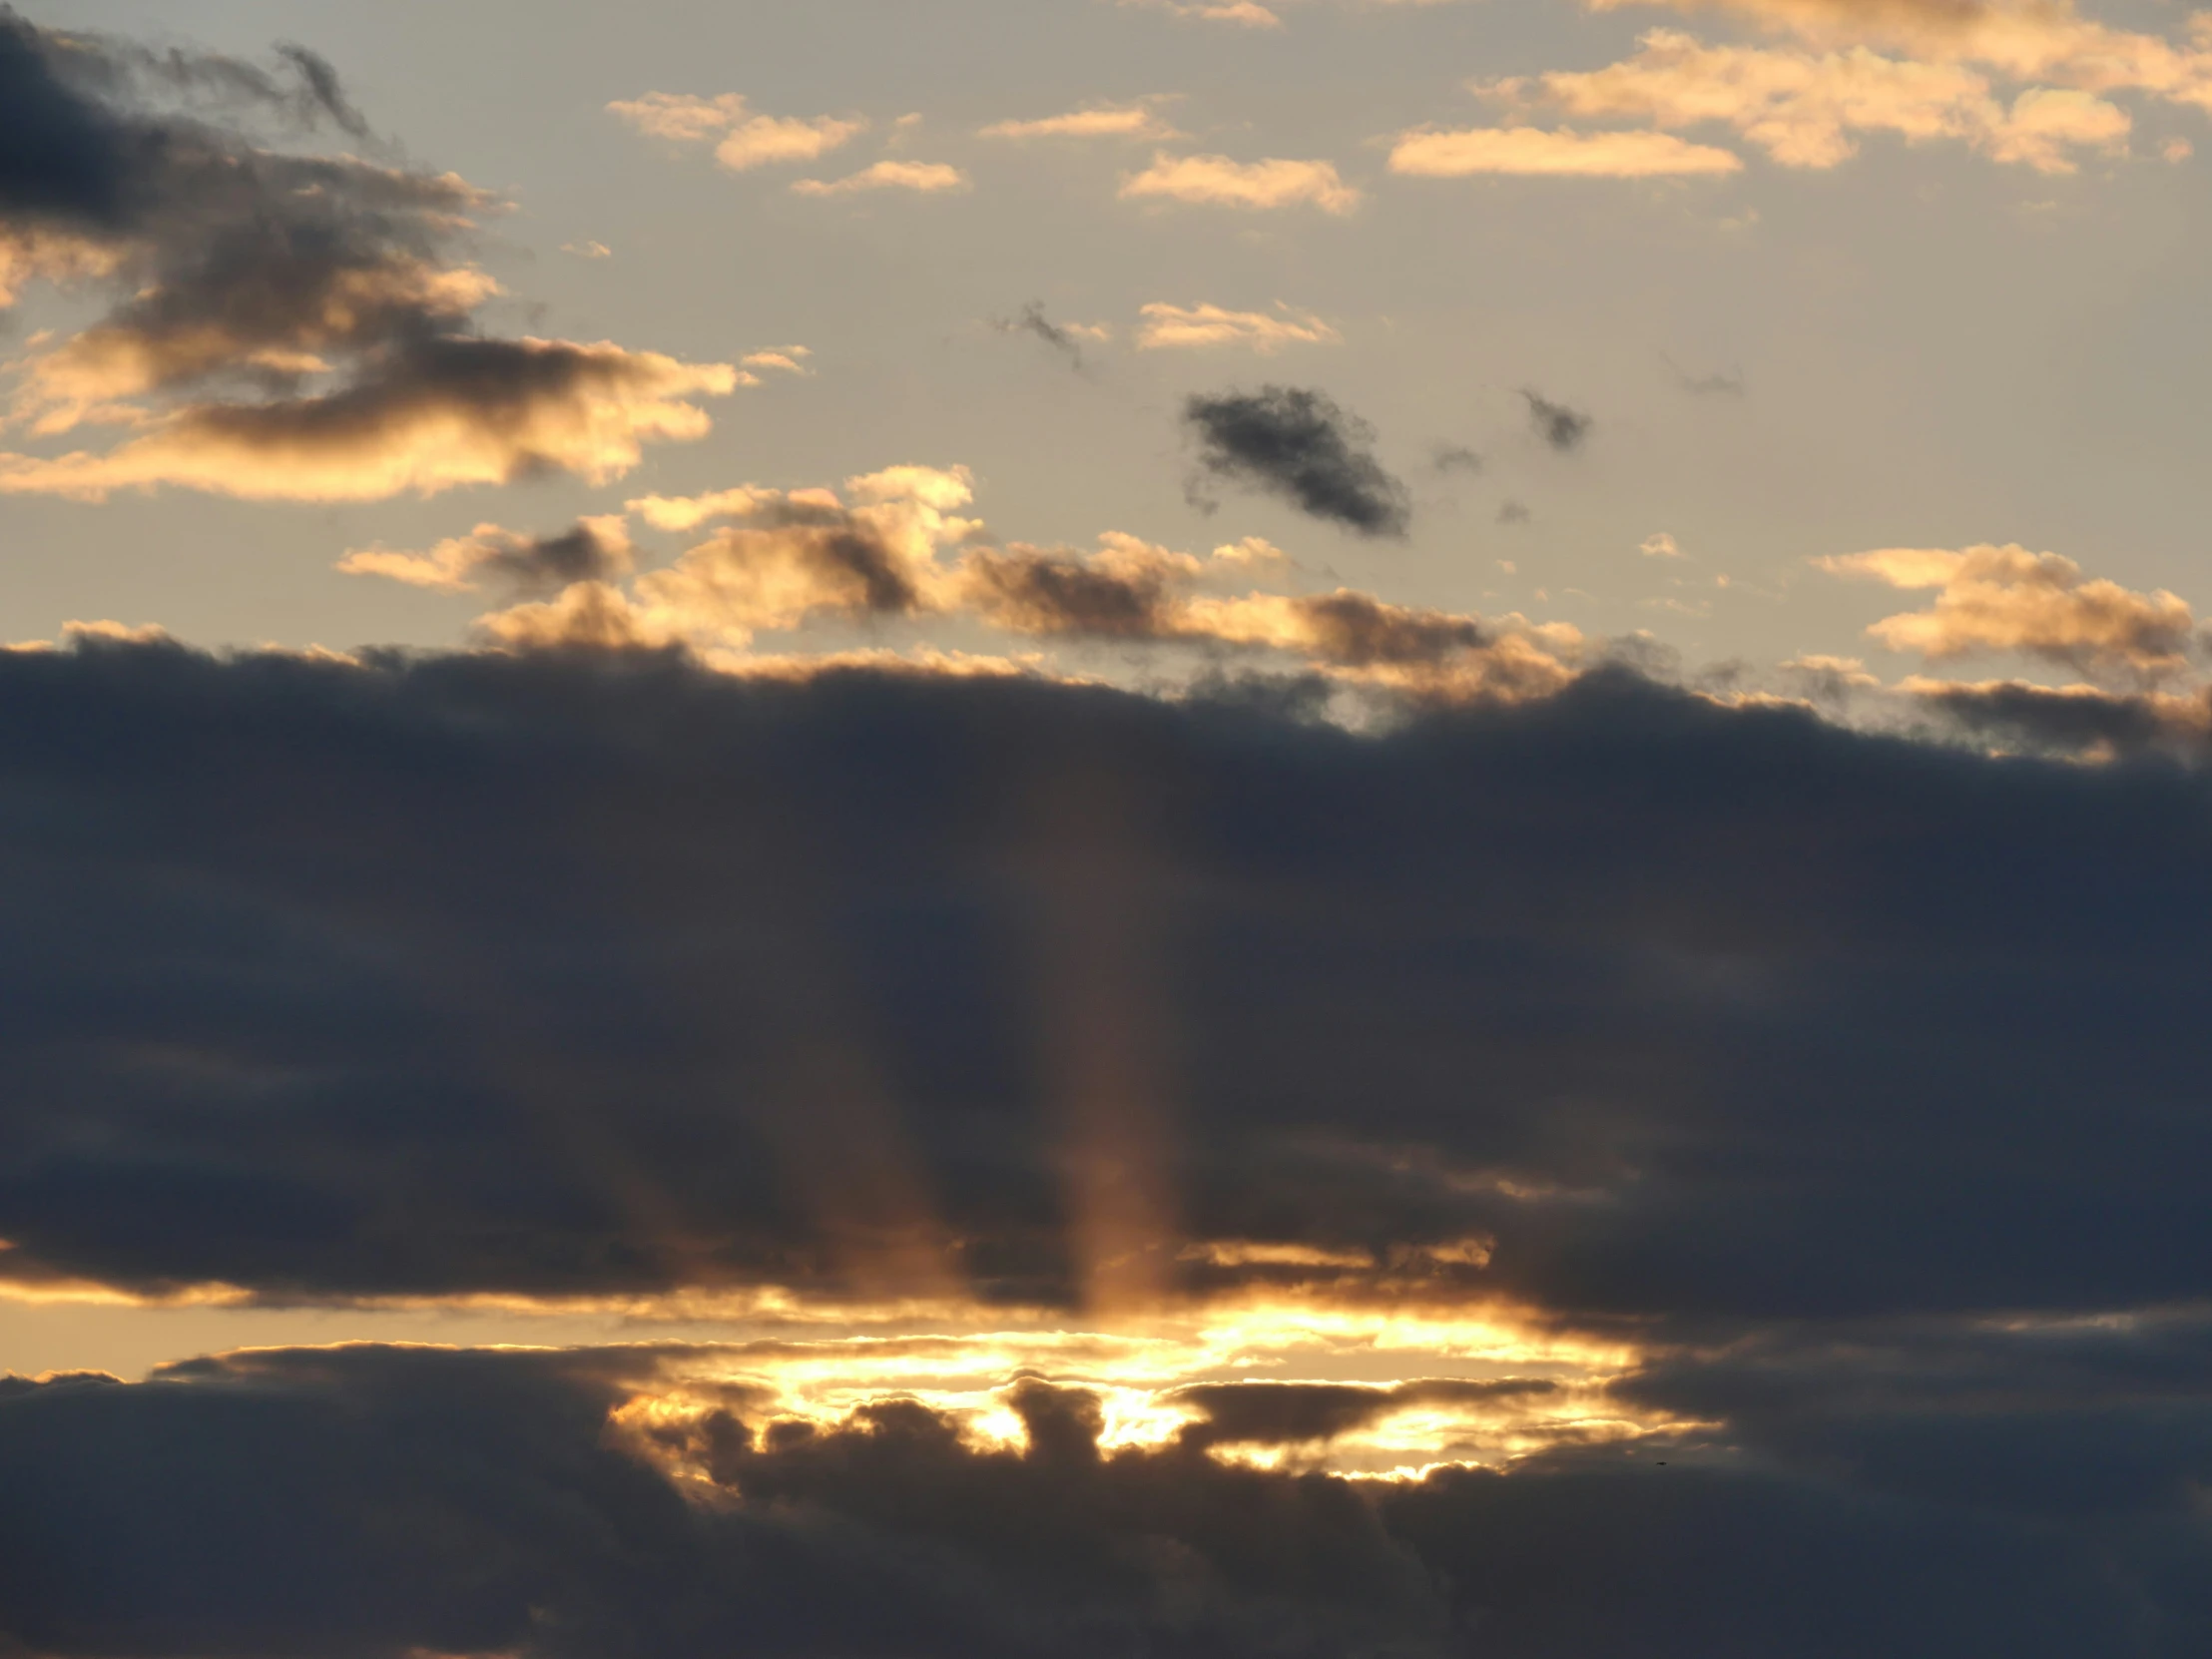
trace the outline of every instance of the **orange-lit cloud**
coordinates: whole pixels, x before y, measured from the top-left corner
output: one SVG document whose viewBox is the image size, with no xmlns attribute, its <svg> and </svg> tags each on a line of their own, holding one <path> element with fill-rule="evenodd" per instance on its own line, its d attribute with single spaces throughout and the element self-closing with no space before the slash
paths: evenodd
<svg viewBox="0 0 2212 1659">
<path fill-rule="evenodd" d="M 1308 205 L 1336 215 L 1350 214 L 1360 203 L 1360 192 L 1342 181 L 1334 164 L 1324 161 L 1271 159 L 1245 164 L 1220 155 L 1171 156 L 1163 153 L 1144 171 L 1124 177 L 1118 193 L 1124 200 L 1159 200 L 1251 210 L 1269 210 Z"/>
<path fill-rule="evenodd" d="M 358 382 L 320 396 L 238 403 L 200 402 L 147 418 L 141 434 L 106 452 L 79 451 L 52 458 L 0 452 L 0 494 L 45 493 L 97 500 L 117 490 L 173 486 L 257 499 L 370 500 L 410 491 L 426 494 L 559 468 L 601 482 L 635 467 L 647 441 L 696 439 L 712 424 L 694 398 L 728 394 L 739 382 L 734 365 L 690 362 L 613 345 L 538 339 L 500 340 L 455 336 L 424 341 L 377 357 Z"/>
<path fill-rule="evenodd" d="M 2136 592 L 2104 579 L 2085 579 L 2078 563 L 2053 553 L 2034 553 L 2010 543 L 1962 549 L 1887 549 L 1815 559 L 1815 566 L 1831 574 L 1876 580 L 1894 588 L 1938 590 L 1931 608 L 1882 619 L 1867 631 L 1893 650 L 1917 652 L 1936 662 L 1984 653 L 2016 652 L 2103 676 L 2152 681 L 2189 668 L 2198 648 L 2197 625 L 2189 606 L 2169 591 Z"/>
<path fill-rule="evenodd" d="M 1112 138 L 1153 141 L 1167 141 L 1183 136 L 1161 118 L 1153 104 L 1143 102 L 1093 106 L 1051 117 L 997 122 L 979 130 L 979 136 L 1013 140 L 1062 137 L 1077 138 Z"/>
<path fill-rule="evenodd" d="M 1186 307 L 1162 301 L 1143 304 L 1137 342 L 1140 349 L 1240 346 L 1268 355 L 1292 343 L 1342 343 L 1341 333 L 1317 315 L 1279 304 L 1277 312 L 1235 311 L 1208 302 Z"/>
<path fill-rule="evenodd" d="M 1274 28 L 1282 26 L 1282 19 L 1276 12 L 1255 0 L 1117 0 L 1121 6 L 1163 11 L 1179 19 L 1226 23 L 1249 28 Z"/>
<path fill-rule="evenodd" d="M 1713 124 L 1730 126 L 1783 166 L 1831 168 L 1855 155 L 1862 135 L 1885 132 L 1915 143 L 1941 139 L 1966 143 L 1995 160 L 2022 163 L 2044 172 L 2073 172 L 2072 151 L 2124 152 L 2132 125 L 2125 111 L 2083 92 L 2031 87 L 2007 106 L 1994 95 L 1987 77 L 1955 61 L 1923 62 L 1885 58 L 1861 46 L 1820 55 L 1802 51 L 1703 44 L 1677 30 L 1656 30 L 1644 36 L 1637 57 L 1591 72 L 1558 72 L 1480 84 L 1477 91 L 1506 100 L 1540 102 L 1579 118 L 1633 120 L 1668 129 Z"/>
<path fill-rule="evenodd" d="M 795 182 L 791 188 L 797 194 L 818 197 L 830 197 L 887 190 L 900 190 L 923 194 L 939 194 L 967 190 L 971 183 L 966 174 L 951 165 L 884 160 L 849 176 L 833 181 L 808 179 Z"/>
<path fill-rule="evenodd" d="M 795 118 L 747 114 L 747 99 L 735 93 L 710 98 L 654 92 L 637 99 L 611 102 L 606 109 L 647 135 L 679 143 L 714 142 L 717 163 L 731 171 L 745 171 L 771 164 L 810 161 L 840 148 L 868 128 L 865 120 L 829 117 Z"/>
<path fill-rule="evenodd" d="M 555 537 L 530 537 L 490 523 L 480 524 L 466 537 L 449 538 L 420 553 L 371 548 L 349 551 L 334 567 L 345 574 L 380 576 L 403 584 L 448 592 L 475 591 L 492 581 L 524 591 L 558 589 L 579 581 L 596 581 L 629 574 L 635 556 L 621 514 L 581 519 L 571 531 Z"/>
<path fill-rule="evenodd" d="M 1444 178 L 1490 175 L 1627 179 L 1736 173 L 1742 160 L 1730 151 L 1690 144 L 1668 134 L 1652 132 L 1577 132 L 1516 127 L 1457 130 L 1418 130 L 1399 135 L 1388 158 L 1391 172 L 1406 176 Z"/>
</svg>

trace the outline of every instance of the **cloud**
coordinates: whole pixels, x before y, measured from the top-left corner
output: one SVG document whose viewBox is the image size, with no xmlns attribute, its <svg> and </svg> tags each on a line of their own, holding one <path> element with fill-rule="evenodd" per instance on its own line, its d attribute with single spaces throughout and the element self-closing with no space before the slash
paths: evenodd
<svg viewBox="0 0 2212 1659">
<path fill-rule="evenodd" d="M 968 190 L 972 183 L 964 173 L 950 165 L 885 160 L 833 182 L 811 179 L 796 181 L 791 188 L 797 194 L 818 197 L 830 197 L 886 190 L 901 190 L 924 194 L 937 194 Z"/>
<path fill-rule="evenodd" d="M 1467 446 L 1452 444 L 1438 444 L 1432 449 L 1430 464 L 1437 472 L 1454 472 L 1477 473 L 1482 469 L 1483 460 L 1480 454 Z"/>
<path fill-rule="evenodd" d="M 1688 1345 L 1771 1322 L 1976 1320 L 2201 1302 L 2206 1220 L 2192 1177 L 2207 1149 L 2189 967 L 2205 928 L 2201 771 L 2036 764 L 1837 729 L 1798 707 L 1725 707 L 1606 669 L 1558 679 L 1556 692 L 1437 704 L 1355 733 L 1259 698 L 1154 699 L 1035 680 L 851 673 L 741 681 L 663 654 L 220 658 L 91 637 L 64 651 L 0 654 L 0 790 L 40 808 L 0 823 L 0 964 L 16 1083 L 0 1113 L 0 1281 L 92 1283 L 148 1295 L 223 1284 L 276 1301 L 418 1296 L 645 1298 L 776 1285 L 827 1305 L 921 1281 L 913 1251 L 988 1308 L 1069 1306 L 1081 1281 L 1063 1221 L 1065 1082 L 1043 1067 L 1037 917 L 1096 889 L 1100 836 L 1130 861 L 1115 913 L 1175 918 L 1157 942 L 1098 968 L 1097 997 L 1177 985 L 1128 1040 L 1157 1042 L 1174 1111 L 1168 1273 L 1184 1296 L 1292 1292 L 1392 1312 L 1533 1308 L 1552 1324 Z M 1215 595 L 1206 561 L 1147 614 L 1226 646 L 1295 638 L 1344 669 L 1509 674 L 1547 644 L 1524 624 L 1392 608 L 1359 595 Z M 793 537 L 772 571 L 839 604 L 900 603 L 889 531 L 867 551 Z M 1132 813 L 1127 830 L 1020 807 L 1073 773 Z M 1390 1282 L 1389 1256 L 1473 1240 L 1456 1267 Z M 1137 581 L 1178 561 L 1125 542 L 1098 573 Z M 1032 625 L 1126 629 L 1092 594 Z M 1022 578 L 1017 549 L 968 548 Z"/>
<path fill-rule="evenodd" d="M 1282 25 L 1281 15 L 1254 0 L 1116 0 L 1122 6 L 1165 11 L 1178 19 L 1228 23 L 1249 28 L 1276 28 Z"/>
<path fill-rule="evenodd" d="M 1931 64 L 1979 63 L 2008 81 L 2039 81 L 2090 94 L 2134 90 L 2178 104 L 2212 109 L 2212 46 L 2199 22 L 2186 24 L 2186 45 L 2155 35 L 2120 30 L 2082 17 L 2069 2 L 2027 7 L 1981 0 L 1725 0 L 1722 6 L 1831 50 L 1871 44 L 1900 48 Z M 1600 0 L 1600 10 L 1643 0 Z"/>
<path fill-rule="evenodd" d="M 994 325 L 1004 332 L 1026 332 L 1068 359 L 1071 366 L 1080 371 L 1084 368 L 1082 340 L 1110 337 L 1110 330 L 1094 325 L 1054 323 L 1046 316 L 1042 301 L 1031 301 L 1015 317 L 998 320 Z"/>
<path fill-rule="evenodd" d="M 1889 549 L 1815 559 L 1815 567 L 1839 576 L 1873 579 L 1895 588 L 1939 590 L 1932 608 L 1882 619 L 1867 631 L 1894 651 L 1916 651 L 1936 662 L 1985 653 L 2016 652 L 2100 677 L 2148 683 L 2186 670 L 2198 653 L 2197 625 L 2189 606 L 2170 592 L 2137 593 L 2104 579 L 2085 580 L 2078 564 L 2054 553 L 2033 554 L 2015 544 L 1959 550 Z"/>
<path fill-rule="evenodd" d="M 1647 557 L 1674 559 L 1683 556 L 1675 537 L 1666 532 L 1657 532 L 1643 540 L 1639 545 L 1639 551 Z"/>
<path fill-rule="evenodd" d="M 1150 141 L 1169 141 L 1183 136 L 1162 119 L 1151 102 L 1097 105 L 1047 118 L 1002 121 L 979 129 L 979 136 L 1015 140 L 1062 137 L 1132 139 Z"/>
<path fill-rule="evenodd" d="M 1728 124 L 1784 167 L 1832 168 L 1856 155 L 1861 133 L 1890 133 L 1914 143 L 1942 139 L 1965 142 L 1994 160 L 2022 163 L 2044 173 L 2071 173 L 2078 150 L 2124 155 L 2132 125 L 2125 111 L 2080 91 L 2028 88 L 2007 107 L 1994 97 L 1987 78 L 1956 63 L 1886 59 L 1862 47 L 1823 55 L 1767 48 L 1705 45 L 1676 30 L 1656 30 L 1644 36 L 1637 57 L 1593 72 L 1557 72 L 1478 85 L 1476 91 L 1508 100 L 1535 100 L 1582 118 L 1645 120 L 1663 128 Z"/>
<path fill-rule="evenodd" d="M 1574 452 L 1584 443 L 1593 425 L 1593 418 L 1587 413 L 1551 400 L 1532 388 L 1523 388 L 1520 393 L 1528 407 L 1530 422 L 1539 437 L 1551 448 L 1562 453 Z"/>
<path fill-rule="evenodd" d="M 1298 312 L 1278 301 L 1278 313 L 1229 310 L 1209 303 L 1188 307 L 1160 301 L 1142 305 L 1138 344 L 1143 349 L 1231 345 L 1247 347 L 1265 356 L 1290 343 L 1342 343 L 1342 334 L 1316 314 Z"/>
<path fill-rule="evenodd" d="M 1400 175 L 1437 178 L 1495 175 L 1636 178 L 1734 173 L 1744 165 L 1732 152 L 1687 143 L 1668 134 L 1648 132 L 1579 133 L 1520 127 L 1459 130 L 1418 129 L 1399 135 L 1389 155 L 1389 170 Z"/>
<path fill-rule="evenodd" d="M 379 547 L 349 551 L 333 567 L 346 574 L 381 576 L 404 584 L 449 592 L 475 591 L 489 583 L 523 594 L 547 594 L 577 582 L 602 582 L 628 574 L 635 556 L 621 514 L 581 519 L 570 530 L 551 537 L 531 537 L 488 523 L 478 525 L 468 536 L 445 539 L 423 553 L 393 551 Z"/>
<path fill-rule="evenodd" d="M 1219 155 L 1170 156 L 1162 152 L 1145 171 L 1125 176 L 1117 193 L 1124 200 L 1164 199 L 1191 204 L 1262 210 L 1309 205 L 1338 216 L 1351 213 L 1362 200 L 1359 191 L 1343 182 L 1332 162 L 1273 159 L 1244 164 Z"/>
<path fill-rule="evenodd" d="M 2055 688 L 2014 680 L 1965 683 L 1909 676 L 1900 689 L 1927 708 L 1979 737 L 2034 752 L 2099 759 L 2128 758 L 2162 754 L 2200 762 L 2212 757 L 2212 694 L 2148 692 L 2120 693 L 2082 684 Z"/>
<path fill-rule="evenodd" d="M 362 130 L 330 67 L 300 48 L 287 51 L 280 74 L 185 50 L 160 55 L 102 37 L 41 31 L 10 13 L 0 16 L 0 145 L 23 159 L 0 187 L 0 272 L 11 286 L 32 278 L 78 281 L 114 289 L 114 307 L 87 327 L 34 347 L 19 363 L 7 420 L 41 438 L 105 424 L 133 433 L 112 450 L 0 454 L 0 492 L 47 491 L 95 497 L 117 488 L 174 484 L 248 496 L 346 499 L 498 479 L 556 466 L 600 478 L 635 462 L 642 441 L 704 433 L 708 417 L 687 397 L 731 390 L 734 371 L 611 346 L 479 337 L 472 313 L 500 290 L 490 276 L 447 252 L 492 202 L 461 179 L 268 147 L 249 131 L 269 119 Z M 210 101 L 233 125 L 206 120 Z"/>
<path fill-rule="evenodd" d="M 253 499 L 370 500 L 410 491 L 427 495 L 462 485 L 505 482 L 550 470 L 566 470 L 598 483 L 634 468 L 647 441 L 692 439 L 705 435 L 712 423 L 691 397 L 728 394 L 738 383 L 733 366 L 693 364 L 612 344 L 445 335 L 389 346 L 366 356 L 355 382 L 322 395 L 236 403 L 192 402 L 151 420 L 145 433 L 105 453 L 77 451 L 51 458 L 0 453 L 0 494 L 45 493 L 97 500 L 117 490 L 176 486 Z"/>
<path fill-rule="evenodd" d="M 607 110 L 646 135 L 680 143 L 715 142 L 716 162 L 731 171 L 747 171 L 766 165 L 811 161 L 841 148 L 868 129 L 866 120 L 829 117 L 795 118 L 747 114 L 747 100 L 740 94 L 724 94 L 712 98 L 651 92 L 638 99 L 609 103 Z"/>
<path fill-rule="evenodd" d="M 578 243 L 562 244 L 561 251 L 583 259 L 596 261 L 612 258 L 612 250 L 606 244 L 593 240 L 588 240 Z"/>
<path fill-rule="evenodd" d="M 1372 451 L 1373 430 L 1323 392 L 1270 384 L 1255 391 L 1191 396 L 1182 417 L 1201 442 L 1200 465 L 1207 475 L 1282 496 L 1308 515 L 1334 522 L 1364 535 L 1403 536 L 1409 523 L 1410 505 L 1404 486 L 1383 468 Z"/>
</svg>

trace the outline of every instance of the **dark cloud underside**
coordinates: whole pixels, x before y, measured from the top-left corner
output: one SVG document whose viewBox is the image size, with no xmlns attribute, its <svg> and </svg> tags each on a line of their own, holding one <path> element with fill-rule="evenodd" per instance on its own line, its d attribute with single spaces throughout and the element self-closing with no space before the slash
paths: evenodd
<svg viewBox="0 0 2212 1659">
<path fill-rule="evenodd" d="M 1132 943 L 1088 992 L 1142 1011 L 1166 1131 L 1165 1222 L 1190 1239 L 1272 1241 L 1382 1262 L 1396 1246 L 1491 1238 L 1492 1261 L 1425 1269 L 1427 1295 L 1508 1292 L 1577 1318 L 1725 1319 L 2143 1305 L 2204 1297 L 2212 1243 L 2196 1175 L 2211 1154 L 2202 944 L 2212 920 L 2203 776 L 2151 766 L 2081 770 L 1855 735 L 1787 710 L 1728 711 L 1616 674 L 1523 707 L 1436 713 L 1367 738 L 1273 714 L 1249 695 L 1174 705 L 1097 690 L 834 675 L 806 686 L 730 683 L 659 658 L 221 663 L 169 647 L 0 656 L 0 1014 L 12 1075 L 0 1112 L 0 1229 L 9 1275 L 66 1274 L 143 1287 L 221 1280 L 278 1295 L 634 1291 L 769 1281 L 869 1291 L 923 1256 L 985 1298 L 1072 1297 L 1062 1134 L 1080 1080 L 1053 1061 L 1052 957 L 1103 857 Z M 1361 1296 L 1359 1273 L 1192 1264 L 1189 1281 L 1319 1279 Z"/>
</svg>

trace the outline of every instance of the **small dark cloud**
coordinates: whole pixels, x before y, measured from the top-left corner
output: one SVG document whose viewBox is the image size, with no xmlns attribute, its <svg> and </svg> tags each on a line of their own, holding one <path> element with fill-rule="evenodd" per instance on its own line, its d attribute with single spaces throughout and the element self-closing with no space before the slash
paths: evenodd
<svg viewBox="0 0 2212 1659">
<path fill-rule="evenodd" d="M 1070 330 L 1052 321 L 1046 316 L 1042 301 L 1031 301 L 1014 316 L 997 320 L 994 325 L 1003 332 L 1029 334 L 1066 358 L 1079 373 L 1086 367 L 1080 342 Z"/>
<path fill-rule="evenodd" d="M 1438 444 L 1431 452 L 1430 467 L 1439 472 L 1453 472 L 1476 473 L 1482 469 L 1483 459 L 1479 453 L 1468 447 L 1460 445 Z"/>
<path fill-rule="evenodd" d="M 1282 496 L 1311 516 L 1339 524 L 1361 535 L 1402 537 L 1409 527 L 1410 503 L 1404 485 L 1384 469 L 1373 452 L 1374 428 L 1318 390 L 1266 384 L 1256 391 L 1191 396 L 1184 406 L 1184 420 L 1201 441 L 1200 463 L 1206 474 Z"/>
<path fill-rule="evenodd" d="M 1255 1444 L 1284 1445 L 1320 1443 L 1373 1424 L 1395 1412 L 1426 1406 L 1466 1406 L 1554 1392 L 1558 1384 L 1544 1380 L 1507 1379 L 1490 1381 L 1424 1380 L 1388 1386 L 1265 1382 L 1196 1384 L 1175 1390 L 1169 1398 L 1204 1412 L 1203 1419 L 1186 1427 L 1181 1437 L 1187 1445 Z"/>
<path fill-rule="evenodd" d="M 993 625 L 1024 633 L 1132 640 L 1157 640 L 1171 633 L 1174 574 L 1165 568 L 1108 569 L 1077 555 L 1017 549 L 1003 552 L 978 552 L 965 562 L 971 604 Z"/>
<path fill-rule="evenodd" d="M 1532 517 L 1531 509 L 1516 500 L 1509 499 L 1500 504 L 1495 520 L 1501 525 L 1514 526 L 1528 523 Z"/>
<path fill-rule="evenodd" d="M 1593 419 L 1589 414 L 1562 403 L 1552 401 L 1533 388 L 1522 388 L 1520 394 L 1527 403 L 1531 424 L 1540 438 L 1553 449 L 1563 453 L 1574 452 L 1584 443 L 1593 425 Z"/>
</svg>

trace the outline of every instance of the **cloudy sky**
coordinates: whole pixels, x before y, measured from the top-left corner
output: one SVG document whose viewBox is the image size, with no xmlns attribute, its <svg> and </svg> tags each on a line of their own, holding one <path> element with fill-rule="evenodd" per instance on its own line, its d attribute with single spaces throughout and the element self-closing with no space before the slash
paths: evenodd
<svg viewBox="0 0 2212 1659">
<path fill-rule="evenodd" d="M 2212 12 L 1956 0 L 819 0 L 814 4 L 20 0 L 0 26 L 0 1659 L 778 1659 L 2200 1654 L 2212 1648 L 2212 641 L 2200 620 L 2212 361 Z"/>
</svg>

